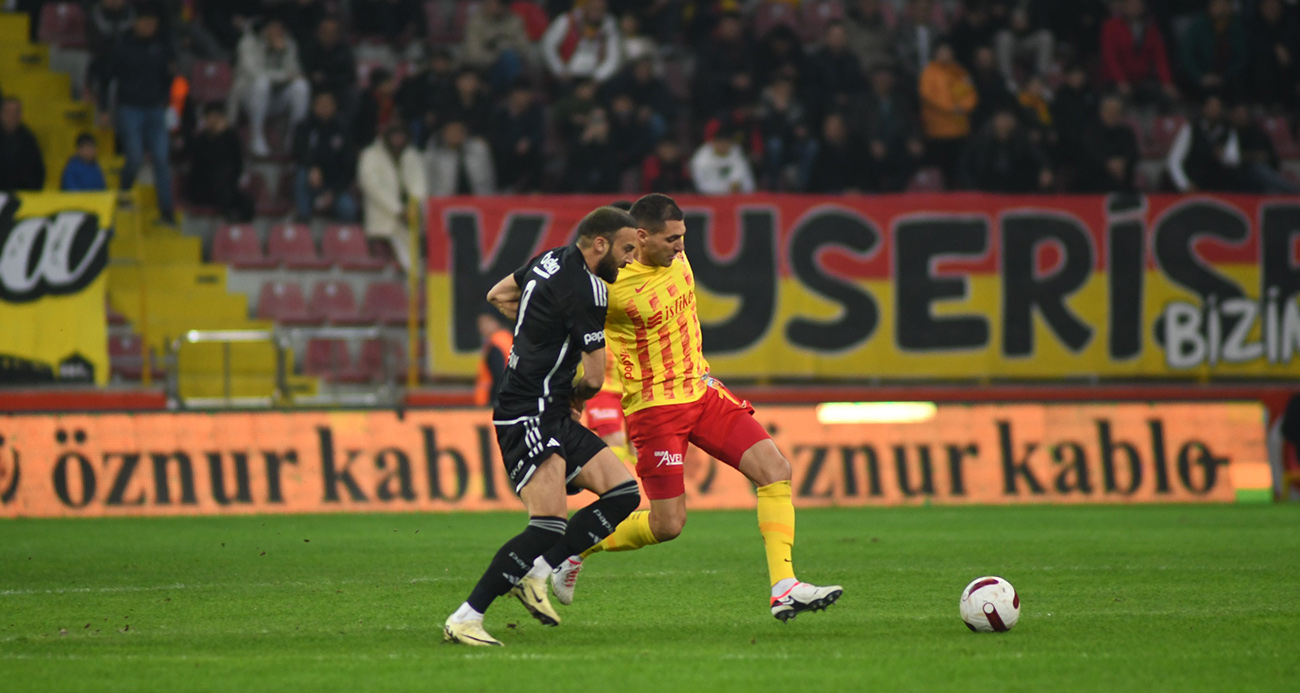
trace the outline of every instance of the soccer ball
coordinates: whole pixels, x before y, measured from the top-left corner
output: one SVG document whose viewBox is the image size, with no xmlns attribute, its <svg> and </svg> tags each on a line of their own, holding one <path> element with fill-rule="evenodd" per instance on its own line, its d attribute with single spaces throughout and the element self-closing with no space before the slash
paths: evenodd
<svg viewBox="0 0 1300 693">
<path fill-rule="evenodd" d="M 1012 585 L 1000 577 L 988 576 L 975 579 L 962 592 L 959 605 L 961 618 L 972 632 L 1007 632 L 1018 623 L 1020 611 L 1020 599 Z"/>
</svg>

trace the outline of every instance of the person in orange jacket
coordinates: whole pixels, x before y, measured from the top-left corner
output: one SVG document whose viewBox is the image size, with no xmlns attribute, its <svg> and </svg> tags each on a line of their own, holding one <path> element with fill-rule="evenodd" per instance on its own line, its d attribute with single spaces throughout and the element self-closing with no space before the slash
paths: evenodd
<svg viewBox="0 0 1300 693">
<path fill-rule="evenodd" d="M 935 46 L 932 60 L 921 74 L 919 88 L 923 131 L 927 139 L 927 150 L 933 157 L 932 161 L 943 169 L 946 183 L 950 186 L 954 183 L 957 164 L 970 131 L 970 115 L 979 101 L 969 73 L 955 59 L 953 50 L 947 42 L 941 42 Z"/>
<path fill-rule="evenodd" d="M 479 364 L 474 393 L 474 402 L 476 406 L 495 406 L 500 379 L 505 370 L 513 344 L 513 333 L 502 321 L 496 309 L 489 306 L 480 313 L 478 319 L 478 327 L 483 343 L 483 356 Z"/>
</svg>

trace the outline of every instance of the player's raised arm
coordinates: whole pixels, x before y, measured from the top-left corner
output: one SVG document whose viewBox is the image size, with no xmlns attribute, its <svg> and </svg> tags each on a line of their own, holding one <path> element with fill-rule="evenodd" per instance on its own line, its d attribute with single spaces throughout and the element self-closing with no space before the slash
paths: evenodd
<svg viewBox="0 0 1300 693">
<path fill-rule="evenodd" d="M 515 277 L 513 273 L 500 280 L 487 294 L 487 300 L 503 314 L 512 320 L 517 320 L 517 316 L 521 294 L 521 290 Z"/>
</svg>

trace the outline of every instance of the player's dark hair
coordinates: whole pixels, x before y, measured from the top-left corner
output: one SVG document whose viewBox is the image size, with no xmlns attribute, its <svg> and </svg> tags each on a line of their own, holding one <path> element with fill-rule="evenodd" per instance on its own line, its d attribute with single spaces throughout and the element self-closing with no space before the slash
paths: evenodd
<svg viewBox="0 0 1300 693">
<path fill-rule="evenodd" d="M 597 237 L 602 237 L 611 242 L 614 236 L 621 228 L 637 228 L 637 223 L 631 215 L 624 211 L 608 206 L 602 206 L 589 213 L 580 223 L 577 230 L 579 243 L 585 247 Z"/>
<path fill-rule="evenodd" d="M 635 220 L 638 228 L 642 228 L 651 233 L 658 233 L 664 230 L 668 221 L 684 221 L 684 216 L 682 211 L 671 197 L 658 193 L 651 193 L 640 198 L 632 206 L 630 213 Z"/>
<path fill-rule="evenodd" d="M 624 211 L 630 212 L 634 202 L 627 200 L 618 200 L 610 203 L 608 206 Z"/>
</svg>

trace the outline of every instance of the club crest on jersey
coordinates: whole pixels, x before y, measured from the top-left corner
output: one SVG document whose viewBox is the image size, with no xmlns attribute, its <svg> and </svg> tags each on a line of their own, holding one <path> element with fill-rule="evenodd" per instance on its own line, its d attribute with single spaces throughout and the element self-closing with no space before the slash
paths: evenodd
<svg viewBox="0 0 1300 693">
<path fill-rule="evenodd" d="M 673 453 L 669 451 L 654 451 L 654 455 L 659 461 L 656 467 L 669 466 L 683 466 L 683 457 L 682 453 Z"/>
<path fill-rule="evenodd" d="M 559 271 L 559 263 L 553 251 L 548 253 L 538 262 L 533 271 L 545 278 L 549 278 Z"/>
</svg>

